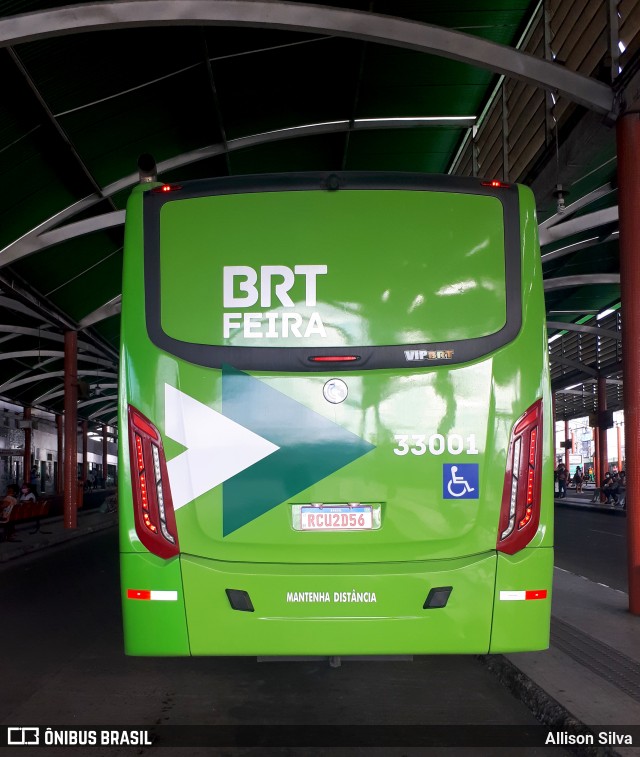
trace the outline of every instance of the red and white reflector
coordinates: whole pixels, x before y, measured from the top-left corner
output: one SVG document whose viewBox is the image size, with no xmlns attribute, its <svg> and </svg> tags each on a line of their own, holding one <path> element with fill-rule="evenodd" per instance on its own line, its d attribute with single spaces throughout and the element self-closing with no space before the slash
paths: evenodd
<svg viewBox="0 0 640 757">
<path fill-rule="evenodd" d="M 179 553 L 177 530 L 166 462 L 161 436 L 155 426 L 134 407 L 129 406 L 129 441 L 132 488 L 136 532 L 143 545 L 154 554 L 165 559 L 175 556 Z"/>
<path fill-rule="evenodd" d="M 178 597 L 178 592 L 174 590 L 145 590 L 127 589 L 127 599 L 159 601 L 177 601 Z"/>
<path fill-rule="evenodd" d="M 547 590 L 528 590 L 524 591 L 500 591 L 499 597 L 501 601 L 520 601 L 546 599 L 547 597 Z"/>
<path fill-rule="evenodd" d="M 534 537 L 539 523 L 541 494 L 543 425 L 542 400 L 540 399 L 530 407 L 514 426 L 509 444 L 496 547 L 498 551 L 508 554 L 513 554 L 524 548 Z"/>
</svg>

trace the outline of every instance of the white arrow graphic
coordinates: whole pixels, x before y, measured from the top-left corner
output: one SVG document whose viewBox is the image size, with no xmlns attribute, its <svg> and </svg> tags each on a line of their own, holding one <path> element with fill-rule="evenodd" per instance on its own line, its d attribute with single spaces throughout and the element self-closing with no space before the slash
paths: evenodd
<svg viewBox="0 0 640 757">
<path fill-rule="evenodd" d="M 165 434 L 185 447 L 185 451 L 167 463 L 174 509 L 178 509 L 199 496 L 277 451 L 279 447 L 172 386 L 165 384 Z"/>
</svg>

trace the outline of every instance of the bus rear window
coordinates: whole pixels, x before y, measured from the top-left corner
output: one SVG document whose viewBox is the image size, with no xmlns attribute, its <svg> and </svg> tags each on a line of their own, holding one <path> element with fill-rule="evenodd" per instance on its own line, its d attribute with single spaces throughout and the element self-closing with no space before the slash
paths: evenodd
<svg viewBox="0 0 640 757">
<path fill-rule="evenodd" d="M 392 190 L 347 190 L 343 191 L 279 191 L 180 198 L 163 203 L 160 215 L 160 322 L 165 335 L 181 342 L 213 346 L 310 348 L 421 344 L 475 339 L 497 333 L 507 322 L 503 205 L 495 196 L 477 194 Z"/>
</svg>

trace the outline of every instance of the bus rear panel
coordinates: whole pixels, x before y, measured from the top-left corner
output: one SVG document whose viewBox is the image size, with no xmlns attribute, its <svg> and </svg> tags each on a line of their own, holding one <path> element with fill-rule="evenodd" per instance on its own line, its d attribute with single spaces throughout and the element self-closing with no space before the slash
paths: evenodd
<svg viewBox="0 0 640 757">
<path fill-rule="evenodd" d="M 533 196 L 525 187 L 411 174 L 316 173 L 232 178 L 135 188 L 127 208 L 122 324 L 120 420 L 120 544 L 126 652 L 135 655 L 371 655 L 510 652 L 548 647 L 553 549 L 550 399 L 542 279 Z"/>
</svg>

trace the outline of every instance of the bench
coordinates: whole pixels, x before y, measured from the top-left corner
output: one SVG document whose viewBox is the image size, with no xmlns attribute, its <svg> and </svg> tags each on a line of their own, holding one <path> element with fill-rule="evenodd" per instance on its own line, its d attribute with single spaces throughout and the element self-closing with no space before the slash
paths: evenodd
<svg viewBox="0 0 640 757">
<path fill-rule="evenodd" d="M 50 508 L 50 500 L 46 499 L 38 499 L 38 500 L 15 505 L 12 510 L 8 520 L 4 523 L 14 523 L 35 520 L 35 530 L 31 533 L 37 533 L 40 529 L 40 518 L 48 516 Z"/>
</svg>

